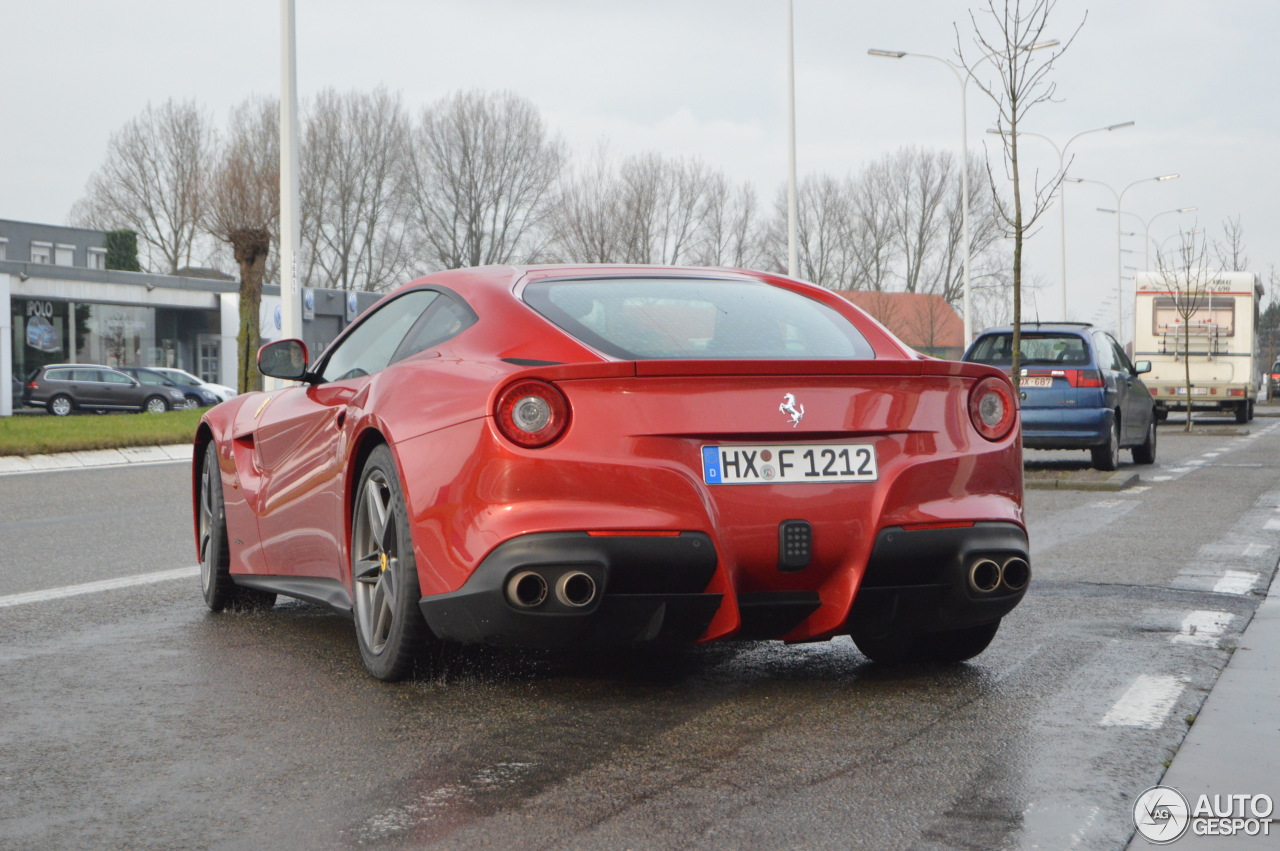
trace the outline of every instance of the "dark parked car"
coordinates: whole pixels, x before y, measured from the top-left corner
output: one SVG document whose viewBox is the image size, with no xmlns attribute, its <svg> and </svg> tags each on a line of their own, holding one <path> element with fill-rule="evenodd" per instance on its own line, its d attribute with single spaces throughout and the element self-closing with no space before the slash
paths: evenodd
<svg viewBox="0 0 1280 851">
<path fill-rule="evenodd" d="M 54 364 L 41 367 L 30 377 L 23 389 L 23 405 L 45 406 L 52 415 L 65 416 L 76 410 L 100 411 L 119 410 L 162 412 L 185 406 L 186 402 L 182 392 L 175 387 L 147 385 L 115 369 L 99 365 L 77 364 Z"/>
<path fill-rule="evenodd" d="M 1140 361 L 1134 366 L 1113 336 L 1086 323 L 1022 323 L 1020 342 L 1020 394 L 1022 414 L 1022 442 L 1024 447 L 1043 449 L 1089 448 L 1094 466 L 1104 471 L 1117 469 L 1120 447 L 1131 447 L 1135 464 L 1153 464 L 1156 456 L 1156 422 L 1153 397 L 1139 375 L 1151 371 L 1150 361 Z M 993 365 L 1010 372 L 1012 356 L 1012 327 L 985 330 L 962 357 L 965 361 Z"/>
<path fill-rule="evenodd" d="M 189 408 L 206 407 L 216 404 L 221 400 L 218 396 L 209 390 L 199 386 L 179 382 L 156 370 L 142 367 L 122 367 L 118 370 L 137 380 L 142 384 L 154 387 L 176 388 L 183 394 L 185 406 Z"/>
</svg>

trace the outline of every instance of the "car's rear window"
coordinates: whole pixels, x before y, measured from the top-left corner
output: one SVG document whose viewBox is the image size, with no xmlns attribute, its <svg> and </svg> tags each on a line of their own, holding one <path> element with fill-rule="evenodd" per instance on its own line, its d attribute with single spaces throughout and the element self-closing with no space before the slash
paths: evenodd
<svg viewBox="0 0 1280 851">
<path fill-rule="evenodd" d="M 1020 364 L 1049 363 L 1082 366 L 1092 363 L 1085 338 L 1074 334 L 1025 333 L 1020 336 Z M 993 365 L 1009 365 L 1012 360 L 1012 333 L 998 333 L 981 336 L 964 360 Z"/>
<path fill-rule="evenodd" d="M 664 359 L 873 359 L 874 349 L 857 328 L 835 310 L 801 294 L 760 282 L 712 279 L 612 278 L 538 281 L 525 288 L 524 298 L 531 307 L 578 340 L 608 355 L 629 360 Z"/>
</svg>

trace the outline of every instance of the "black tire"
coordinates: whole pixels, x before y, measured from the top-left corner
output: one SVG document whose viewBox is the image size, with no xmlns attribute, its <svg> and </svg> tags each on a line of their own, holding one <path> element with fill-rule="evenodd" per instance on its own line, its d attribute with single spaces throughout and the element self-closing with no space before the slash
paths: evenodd
<svg viewBox="0 0 1280 851">
<path fill-rule="evenodd" d="M 1149 424 L 1147 433 L 1143 443 L 1132 448 L 1132 456 L 1135 464 L 1150 465 L 1155 463 L 1157 446 L 1157 431 L 1154 415 Z"/>
<path fill-rule="evenodd" d="M 391 451 L 384 445 L 373 450 L 362 469 L 355 503 L 352 507 L 351 562 L 353 611 L 359 648 L 364 664 L 372 676 L 382 681 L 395 681 L 410 676 L 432 637 L 419 607 L 420 591 L 403 492 Z"/>
<path fill-rule="evenodd" d="M 1165 423 L 1168 419 L 1168 409 L 1158 409 L 1155 413 L 1155 421 L 1158 423 Z"/>
<path fill-rule="evenodd" d="M 155 414 L 168 412 L 171 406 L 166 398 L 156 395 L 148 397 L 144 402 L 142 411 Z"/>
<path fill-rule="evenodd" d="M 1249 400 L 1247 404 L 1247 421 L 1252 422 L 1255 417 L 1255 400 Z"/>
<path fill-rule="evenodd" d="M 193 394 L 185 395 L 185 404 L 188 409 L 192 409 L 200 407 L 202 403 L 199 397 Z"/>
<path fill-rule="evenodd" d="M 209 609 L 216 612 L 228 609 L 240 611 L 269 609 L 274 605 L 276 594 L 237 586 L 229 573 L 230 562 L 223 491 L 215 444 L 211 441 L 206 448 L 202 461 L 197 519 L 197 534 L 203 598 Z"/>
<path fill-rule="evenodd" d="M 926 634 L 918 637 L 914 643 L 911 655 L 915 661 L 942 663 L 956 663 L 965 661 L 977 656 L 987 649 L 997 633 L 1001 622 L 997 620 L 993 622 L 966 628 Z"/>
<path fill-rule="evenodd" d="M 879 664 L 892 665 L 908 661 L 912 655 L 916 640 L 916 636 L 910 634 L 893 632 L 877 634 L 855 631 L 850 636 L 860 652 L 870 660 Z"/>
<path fill-rule="evenodd" d="M 1242 401 L 1235 407 L 1235 422 L 1239 424 L 1243 424 L 1248 422 L 1250 418 L 1249 413 L 1249 406 L 1247 401 Z"/>
<path fill-rule="evenodd" d="M 1120 440 L 1119 436 L 1120 424 L 1118 418 L 1114 418 L 1110 431 L 1110 439 L 1105 443 L 1091 448 L 1092 466 L 1102 471 L 1115 471 L 1119 465 L 1119 446 Z"/>
<path fill-rule="evenodd" d="M 68 416 L 74 409 L 74 404 L 69 396 L 62 394 L 58 394 L 53 397 L 47 402 L 46 407 L 50 414 L 56 416 Z"/>
</svg>

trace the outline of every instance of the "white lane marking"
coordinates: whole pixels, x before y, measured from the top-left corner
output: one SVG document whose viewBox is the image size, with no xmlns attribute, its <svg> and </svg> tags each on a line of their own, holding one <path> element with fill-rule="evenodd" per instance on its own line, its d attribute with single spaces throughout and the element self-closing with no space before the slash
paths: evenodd
<svg viewBox="0 0 1280 851">
<path fill-rule="evenodd" d="M 1267 520 L 1264 524 L 1264 529 L 1270 531 L 1280 530 L 1280 518 L 1273 518 Z"/>
<path fill-rule="evenodd" d="M 1256 543 L 1250 543 L 1245 545 L 1242 553 L 1244 557 L 1251 558 L 1265 555 L 1269 548 L 1267 545 Z"/>
<path fill-rule="evenodd" d="M 1216 646 L 1219 640 L 1233 619 L 1233 615 L 1227 612 L 1198 610 L 1189 613 L 1182 621 L 1180 633 L 1171 636 L 1171 642 L 1212 647 Z"/>
<path fill-rule="evenodd" d="M 1126 493 L 1128 495 L 1135 495 L 1140 494 L 1151 489 L 1150 486 L 1136 486 L 1128 489 Z"/>
<path fill-rule="evenodd" d="M 1185 685 L 1177 677 L 1140 675 L 1120 699 L 1113 705 L 1099 723 L 1104 726 L 1127 726 L 1153 730 L 1159 729 L 1177 701 Z"/>
<path fill-rule="evenodd" d="M 1213 451 L 1204 453 L 1203 457 L 1207 459 L 1211 458 L 1215 458 L 1222 454 L 1220 451 Z"/>
<path fill-rule="evenodd" d="M 1227 569 L 1212 589 L 1216 593 L 1225 593 L 1242 595 L 1250 593 L 1259 578 L 1259 574 L 1254 572 Z"/>
<path fill-rule="evenodd" d="M 194 577 L 198 576 L 200 568 L 196 566 L 175 569 L 55 588 L 0 597 L 0 608 L 46 601 L 80 595 Z"/>
<path fill-rule="evenodd" d="M 1174 477 L 1169 475 L 1160 475 L 1156 476 L 1153 476 L 1151 480 L 1154 482 L 1165 482 L 1173 480 Z"/>
</svg>

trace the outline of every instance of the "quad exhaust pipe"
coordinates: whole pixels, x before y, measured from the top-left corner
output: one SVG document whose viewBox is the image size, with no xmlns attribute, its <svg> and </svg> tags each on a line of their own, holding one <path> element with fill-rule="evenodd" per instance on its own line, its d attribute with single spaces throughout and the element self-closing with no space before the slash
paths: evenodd
<svg viewBox="0 0 1280 851">
<path fill-rule="evenodd" d="M 507 582 L 506 591 L 507 597 L 510 603 L 517 608 L 528 609 L 535 608 L 543 603 L 547 598 L 549 589 L 546 579 L 540 574 L 534 571 L 526 570 L 513 575 Z"/>
<path fill-rule="evenodd" d="M 597 588 L 595 581 L 587 573 L 580 571 L 571 571 L 562 575 L 556 583 L 555 592 L 557 600 L 563 605 L 574 608 L 580 608 L 588 606 L 595 600 Z"/>
<path fill-rule="evenodd" d="M 968 581 L 970 589 L 980 594 L 989 594 L 1001 589 L 1010 592 L 1022 591 L 1028 586 L 1031 574 L 1029 563 L 1021 557 L 1015 556 L 1006 559 L 1001 563 L 993 559 L 985 557 L 977 559 L 969 566 Z"/>
<path fill-rule="evenodd" d="M 596 601 L 599 587 L 590 574 L 580 570 L 572 570 L 562 573 L 555 582 L 553 589 L 543 574 L 534 570 L 525 570 L 514 574 L 506 582 L 505 591 L 508 602 L 515 608 L 529 610 L 542 606 L 553 592 L 556 601 L 564 607 L 575 609 L 585 608 Z"/>
</svg>

